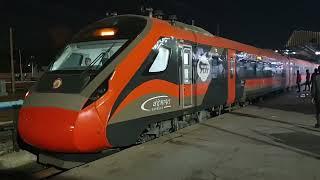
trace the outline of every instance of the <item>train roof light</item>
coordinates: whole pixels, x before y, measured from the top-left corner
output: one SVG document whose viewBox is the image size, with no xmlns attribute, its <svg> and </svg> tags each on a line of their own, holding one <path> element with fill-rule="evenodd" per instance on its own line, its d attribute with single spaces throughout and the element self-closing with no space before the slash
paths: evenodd
<svg viewBox="0 0 320 180">
<path fill-rule="evenodd" d="M 320 51 L 316 51 L 315 54 L 316 55 L 320 55 Z"/>
<path fill-rule="evenodd" d="M 115 35 L 115 32 L 111 30 L 107 30 L 109 31 L 103 31 L 99 34 L 102 36 L 111 36 Z"/>
<path fill-rule="evenodd" d="M 116 30 L 112 28 L 102 28 L 104 29 L 100 29 L 96 31 L 95 35 L 100 36 L 104 36 L 102 37 L 109 36 L 114 36 L 116 34 Z"/>
</svg>

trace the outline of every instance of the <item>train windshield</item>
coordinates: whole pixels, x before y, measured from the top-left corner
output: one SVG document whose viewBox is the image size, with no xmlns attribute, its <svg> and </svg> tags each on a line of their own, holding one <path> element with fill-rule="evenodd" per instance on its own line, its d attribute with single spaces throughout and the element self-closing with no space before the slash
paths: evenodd
<svg viewBox="0 0 320 180">
<path fill-rule="evenodd" d="M 128 40 L 107 40 L 103 41 L 96 41 L 75 43 L 68 45 L 62 53 L 56 59 L 52 64 L 49 69 L 49 71 L 70 71 L 79 70 L 83 71 L 88 70 L 98 70 L 105 65 L 109 63 L 110 59 L 117 53 L 126 42 Z"/>
</svg>

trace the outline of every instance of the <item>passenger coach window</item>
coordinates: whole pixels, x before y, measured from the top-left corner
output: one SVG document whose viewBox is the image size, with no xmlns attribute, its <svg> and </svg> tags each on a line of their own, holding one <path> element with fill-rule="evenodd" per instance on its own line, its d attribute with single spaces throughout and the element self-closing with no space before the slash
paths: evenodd
<svg viewBox="0 0 320 180">
<path fill-rule="evenodd" d="M 158 54 L 155 59 L 149 70 L 149 72 L 153 72 L 151 73 L 157 72 L 161 72 L 165 70 L 166 70 L 167 66 L 168 66 L 168 62 L 170 54 L 170 50 L 169 49 L 164 47 L 161 47 L 157 50 L 159 51 Z"/>
<path fill-rule="evenodd" d="M 255 78 L 260 75 L 262 75 L 262 65 L 258 63 L 257 64 L 256 57 L 253 55 L 248 53 L 242 52 L 237 52 L 236 56 L 237 68 L 237 73 L 240 79 L 244 79 Z"/>
</svg>

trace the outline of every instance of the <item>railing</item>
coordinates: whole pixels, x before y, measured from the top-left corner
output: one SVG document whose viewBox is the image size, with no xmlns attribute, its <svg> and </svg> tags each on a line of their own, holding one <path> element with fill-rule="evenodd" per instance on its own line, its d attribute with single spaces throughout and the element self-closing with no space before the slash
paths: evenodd
<svg viewBox="0 0 320 180">
<path fill-rule="evenodd" d="M 11 109 L 15 107 L 16 106 L 22 106 L 23 102 L 23 100 L 20 100 L 16 101 L 12 101 L 4 102 L 0 102 L 0 110 L 5 109 Z"/>
<path fill-rule="evenodd" d="M 23 90 L 25 91 L 31 87 L 36 81 L 17 81 L 15 82 L 16 90 Z M 6 85 L 6 89 L 9 94 L 12 91 L 11 82 L 7 81 L 5 83 Z"/>
<path fill-rule="evenodd" d="M 13 116 L 11 121 L 1 122 L 0 123 L 0 131 L 11 131 L 12 135 L 13 150 L 15 151 L 19 151 L 18 138 L 17 128 L 18 114 L 20 108 L 23 103 L 23 100 L 19 100 L 17 101 L 1 102 L 0 105 L 0 110 L 7 109 L 12 109 Z"/>
</svg>

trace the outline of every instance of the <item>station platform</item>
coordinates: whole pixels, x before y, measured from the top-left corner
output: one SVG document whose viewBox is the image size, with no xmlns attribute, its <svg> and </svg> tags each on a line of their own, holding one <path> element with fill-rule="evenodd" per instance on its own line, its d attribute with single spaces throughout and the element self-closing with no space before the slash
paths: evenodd
<svg viewBox="0 0 320 180">
<path fill-rule="evenodd" d="M 115 154 L 73 169 L 52 178 L 56 180 L 65 179 L 73 180 L 84 179 L 119 179 L 160 180 L 169 179 L 176 180 L 181 179 L 185 180 L 226 179 L 298 179 L 320 179 L 320 130 L 313 128 L 315 123 L 314 110 L 310 97 L 292 93 L 275 96 L 255 105 L 251 105 L 186 128 L 174 133 L 157 139 L 144 144 L 132 147 Z"/>
</svg>

